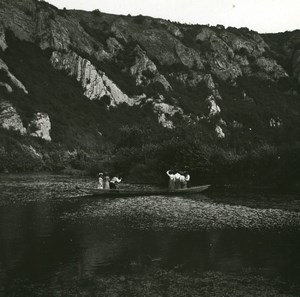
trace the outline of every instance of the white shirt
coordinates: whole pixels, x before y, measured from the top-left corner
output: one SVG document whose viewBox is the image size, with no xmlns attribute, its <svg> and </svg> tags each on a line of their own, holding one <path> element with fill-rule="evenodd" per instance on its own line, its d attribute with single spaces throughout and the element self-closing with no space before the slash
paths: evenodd
<svg viewBox="0 0 300 297">
<path fill-rule="evenodd" d="M 122 178 L 119 179 L 118 177 L 114 177 L 109 181 L 112 183 L 117 183 L 115 182 L 120 183 L 122 179 Z"/>
</svg>

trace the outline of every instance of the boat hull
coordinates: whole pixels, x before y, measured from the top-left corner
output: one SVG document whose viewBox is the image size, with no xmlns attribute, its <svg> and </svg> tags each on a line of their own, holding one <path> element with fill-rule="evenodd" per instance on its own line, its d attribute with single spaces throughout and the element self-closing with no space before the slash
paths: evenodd
<svg viewBox="0 0 300 297">
<path fill-rule="evenodd" d="M 79 190 L 86 195 L 89 195 L 97 197 L 124 197 L 147 196 L 156 196 L 160 195 L 167 196 L 186 195 L 200 193 L 204 191 L 210 187 L 210 185 L 204 185 L 202 186 L 194 187 L 183 189 L 178 189 L 173 191 L 167 190 L 169 189 L 157 190 L 141 190 L 119 189 L 112 189 L 108 190 L 102 189 L 97 189 L 85 188 L 77 187 L 78 191 Z"/>
</svg>

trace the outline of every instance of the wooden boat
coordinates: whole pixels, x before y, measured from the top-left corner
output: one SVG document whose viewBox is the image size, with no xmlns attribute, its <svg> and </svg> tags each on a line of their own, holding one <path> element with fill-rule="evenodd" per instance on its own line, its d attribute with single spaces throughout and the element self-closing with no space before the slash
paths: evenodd
<svg viewBox="0 0 300 297">
<path fill-rule="evenodd" d="M 191 187 L 192 188 L 179 189 L 171 191 L 167 189 L 155 189 L 147 190 L 139 189 L 141 190 L 131 189 L 108 189 L 110 190 L 102 189 L 96 189 L 81 187 L 76 187 L 79 191 L 86 195 L 88 195 L 106 198 L 111 197 L 123 197 L 146 196 L 154 196 L 159 195 L 170 196 L 183 195 L 194 194 L 199 193 L 204 191 L 210 187 L 210 185 L 201 185 L 203 186 Z"/>
</svg>

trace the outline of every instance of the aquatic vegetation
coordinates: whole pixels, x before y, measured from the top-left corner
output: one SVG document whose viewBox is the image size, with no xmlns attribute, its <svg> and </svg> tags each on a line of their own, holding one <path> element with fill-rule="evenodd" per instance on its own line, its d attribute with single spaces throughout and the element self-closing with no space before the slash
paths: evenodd
<svg viewBox="0 0 300 297">
<path fill-rule="evenodd" d="M 276 209 L 257 209 L 244 206 L 219 203 L 212 202 L 204 196 L 196 196 L 192 199 L 177 197 L 140 197 L 128 199 L 121 199 L 101 201 L 97 201 L 84 206 L 74 213 L 65 213 L 64 218 L 74 220 L 90 220 L 99 221 L 116 220 L 126 224 L 130 227 L 145 230 L 161 230 L 168 229 L 183 230 L 218 229 L 231 228 L 235 229 L 240 228 L 266 230 L 271 229 L 300 228 L 300 213 Z"/>
</svg>

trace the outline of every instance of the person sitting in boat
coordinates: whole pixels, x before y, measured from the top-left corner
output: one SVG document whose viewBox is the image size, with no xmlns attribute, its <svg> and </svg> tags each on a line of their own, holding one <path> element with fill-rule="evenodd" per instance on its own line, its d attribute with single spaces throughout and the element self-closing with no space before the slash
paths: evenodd
<svg viewBox="0 0 300 297">
<path fill-rule="evenodd" d="M 169 182 L 168 187 L 170 191 L 173 191 L 175 188 L 175 175 L 173 170 L 169 170 L 165 173 L 169 176 Z"/>
<path fill-rule="evenodd" d="M 110 178 L 108 174 L 106 173 L 104 177 L 104 189 L 108 190 L 109 188 L 110 190 Z"/>
<path fill-rule="evenodd" d="M 98 176 L 98 184 L 97 189 L 103 189 L 103 173 L 99 173 Z"/>
<path fill-rule="evenodd" d="M 116 176 L 114 177 L 110 180 L 109 186 L 110 184 L 110 189 L 116 189 L 116 183 L 120 183 L 122 179 L 123 178 L 119 178 Z"/>
</svg>

